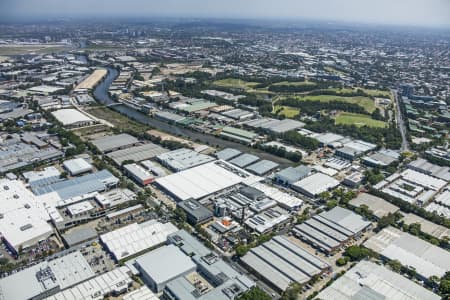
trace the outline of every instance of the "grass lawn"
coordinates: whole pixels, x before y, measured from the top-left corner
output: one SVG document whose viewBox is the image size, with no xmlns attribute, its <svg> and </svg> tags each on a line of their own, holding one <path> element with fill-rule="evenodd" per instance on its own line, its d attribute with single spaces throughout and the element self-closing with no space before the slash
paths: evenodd
<svg viewBox="0 0 450 300">
<path fill-rule="evenodd" d="M 0 46 L 0 55 L 6 56 L 15 55 L 39 54 L 44 54 L 60 52 L 64 51 L 68 51 L 72 49 L 70 46 L 67 46 L 55 44 L 43 44 L 41 45 L 10 45 Z"/>
<path fill-rule="evenodd" d="M 319 101 L 323 102 L 338 101 L 355 104 L 359 105 L 365 109 L 368 113 L 371 113 L 376 109 L 375 104 L 373 100 L 367 97 L 358 96 L 354 97 L 337 96 L 331 95 L 315 95 L 311 96 L 296 96 L 296 98 L 300 101 Z"/>
<path fill-rule="evenodd" d="M 295 82 L 281 81 L 283 82 L 278 82 L 271 85 L 276 86 L 312 86 L 316 85 L 316 83 L 308 81 L 299 82 Z"/>
<path fill-rule="evenodd" d="M 107 121 L 113 124 L 117 129 L 132 130 L 138 132 L 144 132 L 150 129 L 149 127 L 145 125 L 132 120 L 125 116 L 106 107 L 93 107 L 86 111 L 94 116 Z"/>
<path fill-rule="evenodd" d="M 297 108 L 286 106 L 274 106 L 274 110 L 273 113 L 277 113 L 277 115 L 283 115 L 287 118 L 293 118 L 300 114 L 300 110 Z"/>
<path fill-rule="evenodd" d="M 393 99 L 392 94 L 390 91 L 379 90 L 373 89 L 362 89 L 364 92 L 371 96 L 378 97 L 385 97 L 391 99 Z"/>
<path fill-rule="evenodd" d="M 355 125 L 359 127 L 365 126 L 378 128 L 382 128 L 386 127 L 386 123 L 382 121 L 372 119 L 370 116 L 359 114 L 344 112 L 342 112 L 336 117 L 335 122 L 336 124 L 345 125 Z"/>
<path fill-rule="evenodd" d="M 232 78 L 228 78 L 226 79 L 218 80 L 213 82 L 213 84 L 219 86 L 229 88 L 239 88 L 247 90 L 252 88 L 259 84 L 260 83 L 254 82 L 250 82 L 238 79 Z"/>
</svg>

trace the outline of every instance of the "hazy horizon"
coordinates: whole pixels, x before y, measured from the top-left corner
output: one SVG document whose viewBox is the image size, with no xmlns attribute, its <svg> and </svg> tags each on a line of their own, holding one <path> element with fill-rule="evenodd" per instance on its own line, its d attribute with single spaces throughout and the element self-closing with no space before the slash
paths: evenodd
<svg viewBox="0 0 450 300">
<path fill-rule="evenodd" d="M 195 18 L 253 19 L 287 19 L 348 22 L 387 25 L 402 25 L 420 27 L 441 27 L 450 28 L 450 0 L 379 0 L 375 1 L 363 0 L 317 0 L 313 2 L 304 0 L 280 0 L 276 2 L 268 0 L 167 0 L 163 1 L 147 0 L 93 0 L 3 0 L 0 4 L 0 19 L 10 21 L 26 21 L 32 19 L 89 18 L 93 19 L 118 18 L 152 18 L 156 17 Z"/>
</svg>

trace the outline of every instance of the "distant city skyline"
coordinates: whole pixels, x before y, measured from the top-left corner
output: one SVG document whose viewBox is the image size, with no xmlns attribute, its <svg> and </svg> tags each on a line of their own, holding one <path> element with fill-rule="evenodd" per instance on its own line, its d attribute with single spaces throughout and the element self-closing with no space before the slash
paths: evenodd
<svg viewBox="0 0 450 300">
<path fill-rule="evenodd" d="M 77 18 L 89 17 L 102 19 L 110 17 L 134 17 L 139 18 L 166 17 L 207 18 L 232 18 L 239 19 L 252 18 L 289 19 L 350 22 L 389 25 L 402 25 L 424 27 L 443 27 L 450 28 L 450 0 L 444 0 L 317 0 L 313 1 L 299 0 L 227 0 L 166 0 L 162 1 L 150 0 L 53 0 L 2 0 L 0 4 L 0 16 L 2 20 L 25 21 L 36 19 Z"/>
</svg>

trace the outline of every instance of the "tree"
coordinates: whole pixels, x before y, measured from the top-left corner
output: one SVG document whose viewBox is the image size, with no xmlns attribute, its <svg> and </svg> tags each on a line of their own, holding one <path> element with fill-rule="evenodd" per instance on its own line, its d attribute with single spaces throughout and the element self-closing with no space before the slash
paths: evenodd
<svg viewBox="0 0 450 300">
<path fill-rule="evenodd" d="M 386 227 L 390 226 L 391 225 L 395 224 L 396 219 L 394 214 L 390 213 L 387 214 L 389 215 L 384 216 L 379 219 L 378 224 L 376 230 L 379 231 Z"/>
<path fill-rule="evenodd" d="M 235 251 L 236 255 L 240 257 L 244 256 L 248 251 L 249 249 L 249 247 L 243 244 L 240 244 L 236 247 Z"/>
<path fill-rule="evenodd" d="M 367 170 L 365 173 L 366 180 L 372 185 L 374 185 L 378 183 L 384 179 L 384 177 L 382 173 L 378 169 L 374 169 L 372 170 Z"/>
<path fill-rule="evenodd" d="M 336 265 L 339 266 L 343 266 L 347 264 L 347 259 L 343 257 L 342 257 L 338 259 L 337 258 Z"/>
<path fill-rule="evenodd" d="M 300 284 L 296 283 L 292 283 L 285 291 L 282 295 L 281 300 L 296 300 L 298 299 L 298 295 L 301 293 L 302 287 Z"/>
<path fill-rule="evenodd" d="M 179 224 L 183 224 L 185 223 L 187 219 L 186 214 L 184 210 L 178 207 L 174 211 L 175 219 Z"/>
<path fill-rule="evenodd" d="M 392 260 L 388 262 L 388 266 L 394 271 L 398 273 L 402 270 L 402 264 L 397 260 Z"/>
<path fill-rule="evenodd" d="M 336 207 L 338 203 L 337 204 L 337 200 L 331 200 L 327 201 L 326 205 L 328 210 L 330 210 L 335 207 Z"/>
<path fill-rule="evenodd" d="M 371 255 L 370 250 L 361 246 L 354 245 L 349 247 L 345 250 L 345 255 L 349 257 L 351 261 L 359 261 Z"/>
<path fill-rule="evenodd" d="M 240 300 L 271 300 L 271 298 L 268 294 L 258 287 L 253 287 L 248 291 L 243 294 L 236 299 Z"/>
<path fill-rule="evenodd" d="M 420 234 L 421 230 L 421 224 L 419 223 L 413 223 L 409 225 L 408 232 L 413 235 L 418 236 Z"/>
<path fill-rule="evenodd" d="M 442 278 L 440 282 L 439 289 L 440 293 L 444 295 L 449 295 L 450 293 L 450 272 L 446 272 L 444 276 Z"/>
</svg>

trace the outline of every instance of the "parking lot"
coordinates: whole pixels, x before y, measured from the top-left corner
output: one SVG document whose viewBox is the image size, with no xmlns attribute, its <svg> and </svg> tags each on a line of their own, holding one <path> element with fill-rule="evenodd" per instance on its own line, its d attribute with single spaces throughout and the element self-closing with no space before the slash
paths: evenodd
<svg viewBox="0 0 450 300">
<path fill-rule="evenodd" d="M 110 271 L 114 268 L 114 262 L 111 257 L 101 246 L 98 242 L 94 242 L 80 249 L 81 252 L 95 273 L 98 274 Z"/>
</svg>

